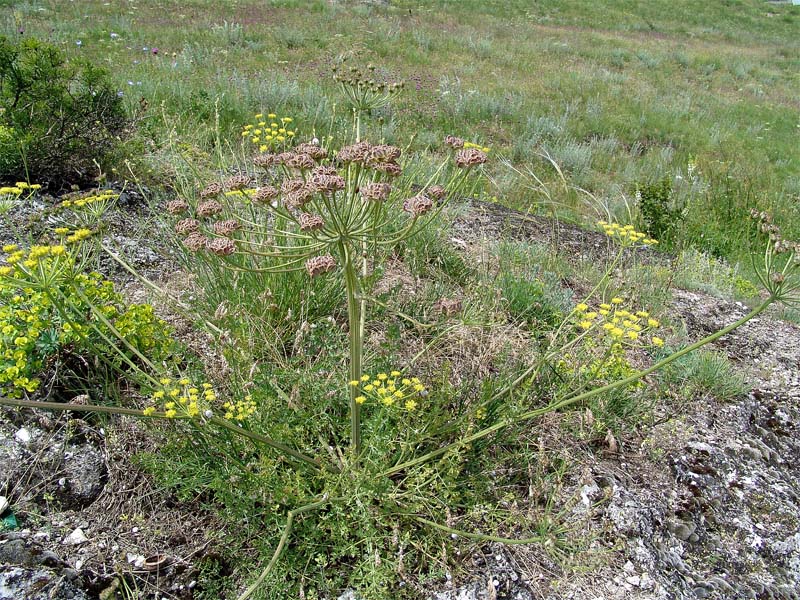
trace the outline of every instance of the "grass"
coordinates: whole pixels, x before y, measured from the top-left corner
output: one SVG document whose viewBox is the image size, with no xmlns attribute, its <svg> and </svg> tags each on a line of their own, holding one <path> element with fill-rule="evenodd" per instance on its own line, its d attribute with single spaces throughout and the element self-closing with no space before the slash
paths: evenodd
<svg viewBox="0 0 800 600">
<path fill-rule="evenodd" d="M 594 255 L 568 256 L 557 246 L 504 241 L 482 245 L 478 261 L 453 248 L 447 226 L 430 228 L 376 256 L 362 293 L 376 303 L 364 331 L 366 364 L 372 373 L 409 368 L 429 385 L 424 420 L 376 409 L 364 413 L 365 469 L 352 468 L 344 449 L 350 437 L 341 389 L 347 380 L 347 323 L 342 286 L 300 274 L 227 274 L 218 262 L 175 251 L 197 286 L 191 308 L 216 327 L 214 384 L 232 397 L 252 396 L 259 410 L 247 426 L 341 469 L 299 474 L 284 461 L 229 434 L 208 435 L 201 426 L 176 424 L 176 435 L 154 456 L 139 457 L 177 496 L 225 509 L 231 556 L 256 549 L 259 564 L 268 561 L 289 515 L 303 544 L 289 543 L 260 598 L 327 597 L 349 584 L 373 598 L 398 597 L 387 582 L 438 581 L 451 570 L 463 577 L 472 541 L 534 532 L 561 559 L 580 545 L 553 506 L 553 481 L 567 477 L 569 461 L 542 459 L 537 435 L 552 435 L 526 421 L 453 449 L 433 464 L 409 465 L 403 461 L 585 391 L 626 378 L 659 357 L 653 338 L 630 357 L 570 318 L 577 303 L 596 285 L 597 303 L 615 298 L 660 319 L 673 283 L 724 295 L 753 295 L 743 262 L 757 241 L 745 231 L 749 209 L 770 209 L 790 236 L 798 229 L 797 79 L 800 9 L 750 0 L 697 4 L 690 1 L 641 3 L 634 12 L 623 0 L 591 4 L 569 0 L 363 3 L 278 0 L 188 1 L 166 12 L 162 1 L 131 0 L 115 3 L 0 0 L 5 10 L 0 33 L 38 36 L 108 67 L 138 124 L 136 155 L 117 172 L 154 186 L 156 202 L 178 195 L 193 201 L 200 186 L 249 167 L 239 130 L 257 111 L 291 115 L 301 139 L 339 134 L 353 125 L 329 71 L 342 60 L 377 64 L 376 78 L 407 81 L 406 92 L 365 119 L 366 138 L 400 144 L 414 160 L 412 183 L 426 179 L 440 155 L 440 139 L 450 132 L 491 147 L 492 166 L 473 193 L 530 213 L 544 212 L 586 224 L 599 217 L 655 227 L 675 261 L 626 255 L 608 277 Z M 621 446 L 647 423 L 649 387 L 614 389 L 551 415 L 561 437 Z M 723 356 L 707 353 L 685 357 L 664 374 L 662 385 L 731 400 L 747 388 Z M 220 597 L 254 578 L 255 565 L 240 561 L 230 582 L 220 581 L 218 565 L 207 564 L 206 598 Z M 465 308 L 450 320 L 434 308 L 441 298 L 459 299 Z M 553 355 L 547 351 L 564 330 L 584 341 Z M 419 515 L 440 515 L 448 524 L 432 530 Z M 636 191 L 655 190 L 651 204 L 637 205 Z M 312 517 L 297 509 L 324 503 Z M 519 383 L 505 401 L 497 398 L 513 382 Z M 525 516 L 515 510 L 516 502 L 534 507 Z M 405 587 L 402 597 L 420 597 Z"/>
<path fill-rule="evenodd" d="M 150 103 L 140 126 L 154 140 L 153 159 L 168 129 L 174 127 L 184 141 L 208 150 L 213 147 L 212 121 L 218 117 L 224 139 L 233 139 L 239 124 L 261 108 L 296 114 L 304 135 L 327 130 L 333 86 L 328 68 L 342 57 L 379 64 L 385 76 L 409 81 L 408 91 L 384 117 L 378 131 L 391 143 L 418 131 L 413 148 L 423 150 L 447 133 L 468 133 L 521 166 L 532 168 L 547 182 L 559 176 L 539 154 L 549 155 L 570 177 L 570 182 L 602 198 L 616 215 L 630 206 L 635 186 L 682 174 L 691 159 L 706 185 L 693 199 L 676 235 L 676 244 L 690 245 L 737 263 L 752 249 L 729 210 L 740 213 L 753 206 L 772 209 L 795 234 L 800 183 L 797 149 L 797 81 L 800 47 L 796 34 L 800 8 L 751 0 L 731 1 L 697 6 L 694 2 L 646 3 L 633 10 L 624 2 L 587 3 L 562 0 L 543 2 L 446 2 L 374 4 L 238 0 L 230 3 L 196 0 L 166 14 L 160 3 L 148 1 L 102 4 L 79 0 L 75 2 L 11 2 L 0 31 L 17 37 L 19 30 L 57 42 L 73 56 L 86 56 L 110 67 L 133 109 L 143 97 Z M 535 201 L 523 186 L 503 186 L 501 201 L 527 210 Z M 565 190 L 556 195 L 568 217 L 579 220 L 587 213 L 576 195 Z M 339 108 L 336 119 L 344 123 L 349 117 Z"/>
</svg>

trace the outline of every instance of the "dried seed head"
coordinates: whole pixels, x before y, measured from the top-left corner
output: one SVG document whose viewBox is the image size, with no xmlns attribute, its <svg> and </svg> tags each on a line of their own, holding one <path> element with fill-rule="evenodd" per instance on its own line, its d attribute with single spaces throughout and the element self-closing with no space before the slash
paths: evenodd
<svg viewBox="0 0 800 600">
<path fill-rule="evenodd" d="M 403 210 L 416 217 L 428 212 L 433 206 L 433 201 L 424 194 L 419 194 L 404 201 Z"/>
<path fill-rule="evenodd" d="M 309 154 L 296 153 L 292 153 L 291 156 L 286 157 L 283 161 L 283 163 L 286 167 L 301 170 L 306 170 L 313 169 L 316 165 L 314 160 Z"/>
<path fill-rule="evenodd" d="M 345 182 L 344 178 L 338 175 L 313 175 L 310 180 L 310 186 L 314 188 L 316 191 L 323 192 L 331 192 L 341 190 L 345 188 Z"/>
<path fill-rule="evenodd" d="M 402 170 L 398 163 L 392 162 L 383 162 L 381 163 L 372 163 L 370 166 L 377 171 L 382 172 L 392 177 L 398 177 L 402 172 Z"/>
<path fill-rule="evenodd" d="M 219 194 L 223 191 L 222 185 L 218 182 L 212 182 L 205 187 L 200 193 L 200 198 L 205 199 L 213 197 Z"/>
<path fill-rule="evenodd" d="M 462 300 L 443 297 L 436 302 L 434 306 L 440 313 L 446 316 L 450 316 L 459 313 L 462 309 Z"/>
<path fill-rule="evenodd" d="M 196 214 L 201 217 L 209 217 L 214 216 L 222 212 L 223 208 L 222 204 L 215 200 L 208 200 L 197 205 Z"/>
<path fill-rule="evenodd" d="M 456 164 L 459 168 L 469 168 L 476 165 L 485 163 L 487 160 L 487 155 L 483 151 L 475 148 L 460 149 L 455 158 Z"/>
<path fill-rule="evenodd" d="M 772 274 L 772 278 L 771 276 L 773 282 L 780 285 L 780 284 L 784 283 L 785 279 L 785 277 L 783 273 L 777 272 Z"/>
<path fill-rule="evenodd" d="M 294 152 L 289 151 L 283 152 L 279 154 L 274 156 L 274 164 L 285 164 L 287 160 L 289 160 L 295 155 Z"/>
<path fill-rule="evenodd" d="M 442 186 L 438 185 L 435 185 L 430 187 L 427 191 L 427 195 L 435 200 L 439 200 L 443 198 L 446 194 L 446 190 Z"/>
<path fill-rule="evenodd" d="M 463 148 L 464 144 L 464 140 L 458 137 L 451 135 L 447 135 L 445 138 L 445 144 L 453 148 L 458 149 Z"/>
<path fill-rule="evenodd" d="M 305 184 L 304 180 L 300 179 L 284 179 L 281 184 L 281 192 L 284 194 L 288 194 L 294 192 L 303 188 Z"/>
<path fill-rule="evenodd" d="M 299 217 L 300 231 L 312 231 L 320 229 L 324 226 L 324 220 L 319 215 L 315 215 L 308 213 L 302 213 Z"/>
<path fill-rule="evenodd" d="M 220 221 L 213 224 L 213 229 L 216 234 L 222 236 L 228 236 L 241 228 L 241 224 L 233 218 L 228 220 Z"/>
<path fill-rule="evenodd" d="M 275 154 L 269 153 L 265 153 L 257 155 L 252 159 L 254 164 L 259 167 L 266 168 L 274 165 L 278 162 Z"/>
<path fill-rule="evenodd" d="M 339 174 L 335 167 L 326 165 L 321 165 L 314 168 L 311 173 L 312 177 L 320 175 L 324 175 L 335 176 Z"/>
<path fill-rule="evenodd" d="M 308 274 L 313 277 L 332 271 L 336 266 L 336 261 L 331 255 L 323 255 L 314 257 L 307 260 L 305 264 Z"/>
<path fill-rule="evenodd" d="M 268 203 L 277 197 L 279 193 L 277 189 L 271 186 L 267 185 L 262 187 L 257 188 L 252 197 L 253 201 L 259 203 Z"/>
<path fill-rule="evenodd" d="M 381 144 L 372 147 L 369 152 L 369 161 L 378 163 L 389 162 L 395 162 L 400 157 L 401 153 L 400 148 L 389 145 Z"/>
<path fill-rule="evenodd" d="M 206 245 L 209 240 L 205 236 L 198 232 L 194 232 L 189 235 L 184 239 L 183 243 L 185 247 L 191 251 L 196 252 L 205 249 Z"/>
<path fill-rule="evenodd" d="M 191 218 L 187 218 L 179 221 L 175 224 L 174 228 L 176 233 L 180 235 L 186 235 L 194 232 L 198 232 L 200 227 L 200 223 L 195 219 Z"/>
<path fill-rule="evenodd" d="M 167 212 L 174 215 L 182 214 L 188 210 L 189 206 L 185 201 L 181 199 L 177 199 L 169 202 L 166 206 Z"/>
<path fill-rule="evenodd" d="M 336 159 L 344 163 L 348 163 L 353 162 L 362 163 L 366 162 L 369 157 L 372 146 L 366 140 L 352 145 L 343 147 L 338 153 Z"/>
<path fill-rule="evenodd" d="M 227 191 L 241 190 L 246 188 L 252 183 L 252 179 L 251 175 L 241 174 L 230 177 L 226 179 L 223 185 L 224 190 Z"/>
<path fill-rule="evenodd" d="M 286 206 L 290 208 L 302 208 L 313 197 L 315 190 L 309 186 L 304 186 L 297 190 L 284 195 L 284 201 Z"/>
<path fill-rule="evenodd" d="M 391 185 L 387 183 L 370 183 L 361 187 L 360 192 L 362 199 L 380 202 L 387 199 L 391 190 Z"/>
<path fill-rule="evenodd" d="M 300 143 L 295 149 L 296 152 L 308 155 L 315 160 L 321 160 L 327 158 L 328 154 L 328 151 L 317 144 L 311 143 Z"/>
<path fill-rule="evenodd" d="M 227 238 L 216 238 L 206 242 L 206 249 L 216 255 L 221 256 L 226 256 L 234 253 L 236 249 L 235 241 Z"/>
</svg>

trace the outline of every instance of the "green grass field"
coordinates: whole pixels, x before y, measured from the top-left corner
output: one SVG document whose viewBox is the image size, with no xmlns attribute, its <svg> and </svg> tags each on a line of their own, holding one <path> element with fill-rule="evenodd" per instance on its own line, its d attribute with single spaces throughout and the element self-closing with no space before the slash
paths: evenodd
<svg viewBox="0 0 800 600">
<path fill-rule="evenodd" d="M 449 132 L 486 144 L 519 169 L 532 171 L 548 188 L 546 197 L 567 218 L 595 217 L 597 202 L 619 216 L 636 215 L 635 188 L 669 177 L 687 177 L 687 164 L 695 164 L 698 182 L 690 189 L 677 185 L 671 200 L 684 212 L 670 239 L 737 261 L 751 249 L 740 219 L 752 207 L 771 209 L 791 232 L 797 232 L 800 160 L 800 8 L 752 0 L 713 2 L 552 1 L 436 2 L 207 1 L 177 2 L 127 1 L 102 3 L 79 0 L 72 2 L 7 2 L 2 32 L 9 36 L 32 35 L 57 43 L 72 56 L 85 56 L 109 68 L 152 141 L 152 154 L 173 129 L 187 143 L 209 150 L 216 111 L 223 134 L 234 141 L 242 122 L 261 109 L 295 114 L 302 134 L 325 132 L 335 108 L 330 66 L 346 56 L 356 64 L 375 63 L 385 78 L 406 80 L 407 90 L 382 117 L 379 134 L 390 142 L 403 142 L 414 134 L 414 149 L 426 149 Z M 484 191 L 513 207 L 536 211 L 546 196 L 495 160 L 495 187 Z M 549 158 L 564 172 L 570 187 L 563 186 Z M 146 113 L 139 111 L 142 97 L 150 104 Z M 340 108 L 336 118 L 347 120 Z"/>
</svg>

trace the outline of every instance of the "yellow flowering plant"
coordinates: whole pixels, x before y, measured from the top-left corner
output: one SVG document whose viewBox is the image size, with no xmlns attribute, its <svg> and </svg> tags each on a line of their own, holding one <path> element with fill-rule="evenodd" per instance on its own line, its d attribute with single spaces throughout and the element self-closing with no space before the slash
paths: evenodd
<svg viewBox="0 0 800 600">
<path fill-rule="evenodd" d="M 257 113 L 251 123 L 247 123 L 242 127 L 241 136 L 244 141 L 248 142 L 260 152 L 275 151 L 287 149 L 292 145 L 297 132 L 293 117 L 287 116 L 280 116 L 276 113 Z"/>
</svg>

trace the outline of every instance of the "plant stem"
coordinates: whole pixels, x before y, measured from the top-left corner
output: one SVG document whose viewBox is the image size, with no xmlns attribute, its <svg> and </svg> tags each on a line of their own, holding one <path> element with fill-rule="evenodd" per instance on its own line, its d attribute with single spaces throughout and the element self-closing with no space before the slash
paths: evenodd
<svg viewBox="0 0 800 600">
<path fill-rule="evenodd" d="M 771 295 L 767 300 L 740 319 L 720 330 L 674 353 L 651 366 L 628 377 L 609 384 L 524 413 L 514 418 L 504 420 L 464 438 L 458 440 L 415 459 L 399 464 L 380 474 L 380 476 L 389 476 L 406 469 L 421 464 L 446 453 L 453 448 L 466 445 L 507 427 L 554 411 L 621 387 L 627 386 L 660 369 L 687 354 L 709 343 L 713 342 L 757 316 L 777 299 Z"/>
<path fill-rule="evenodd" d="M 496 542 L 508 545 L 521 545 L 537 543 L 544 541 L 543 536 L 538 536 L 527 538 L 516 539 L 484 534 L 467 532 L 439 524 L 419 516 L 414 516 L 416 520 L 424 524 L 448 533 L 469 539 L 488 542 Z"/>
<path fill-rule="evenodd" d="M 283 532 L 277 546 L 269 563 L 254 583 L 250 586 L 239 596 L 237 600 L 247 600 L 261 585 L 272 570 L 283 552 L 285 546 L 287 542 L 292 529 L 294 518 L 299 514 L 318 508 L 328 502 L 327 497 L 323 497 L 321 500 L 292 510 L 288 512 L 286 525 L 284 527 Z"/>
<path fill-rule="evenodd" d="M 360 381 L 362 374 L 363 367 L 362 363 L 363 359 L 364 303 L 360 298 L 358 278 L 352 255 L 346 242 L 340 242 L 340 248 L 343 264 L 347 300 L 349 335 L 349 350 L 350 358 L 349 381 Z M 348 385 L 350 400 L 351 432 L 351 446 L 355 462 L 361 454 L 361 406 L 356 400 L 358 393 L 358 386 Z"/>
<path fill-rule="evenodd" d="M 143 418 L 159 418 L 171 420 L 182 420 L 179 418 L 166 418 L 163 413 L 157 413 L 150 415 L 145 414 L 142 410 L 100 405 L 65 403 L 4 398 L 0 397 L 0 405 L 40 409 L 56 411 L 91 412 L 125 415 Z M 318 470 L 323 468 L 319 461 L 294 450 L 282 443 L 262 435 L 246 430 L 215 416 L 207 421 L 284 453 Z M 334 473 L 339 473 L 338 469 L 326 466 L 325 469 Z"/>
</svg>

